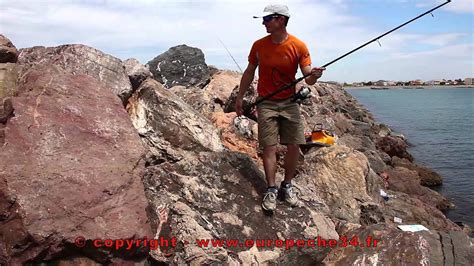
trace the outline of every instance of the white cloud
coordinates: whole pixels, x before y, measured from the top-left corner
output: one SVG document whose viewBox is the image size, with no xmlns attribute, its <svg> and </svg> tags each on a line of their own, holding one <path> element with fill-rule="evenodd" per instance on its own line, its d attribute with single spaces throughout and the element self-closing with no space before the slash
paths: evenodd
<svg viewBox="0 0 474 266">
<path fill-rule="evenodd" d="M 474 13 L 474 4 L 472 0 L 452 0 L 451 2 L 443 7 L 446 11 L 449 11 L 459 13 Z M 431 0 L 427 1 L 427 0 L 420 1 L 418 0 L 416 4 L 417 7 L 426 7 L 433 6 L 433 1 Z M 447 1 L 441 0 L 437 0 L 436 3 L 439 4 L 444 3 Z"/>
<path fill-rule="evenodd" d="M 191 1 L 157 1 L 147 0 L 131 1 L 125 0 L 103 1 L 73 0 L 69 1 L 49 0 L 20 0 L 12 1 L 0 0 L 0 32 L 10 38 L 17 47 L 29 47 L 37 45 L 54 46 L 70 43 L 79 43 L 91 46 L 123 59 L 134 57 L 145 63 L 174 45 L 185 44 L 202 49 L 205 54 L 207 63 L 215 65 L 220 68 L 238 69 L 218 39 L 222 40 L 242 69 L 246 66 L 248 53 L 252 43 L 266 34 L 260 20 L 251 17 L 258 14 L 269 1 L 234 0 L 222 1 L 213 0 Z M 380 34 L 366 19 L 357 14 L 352 14 L 347 0 L 316 1 L 302 0 L 288 3 L 292 15 L 288 28 L 290 32 L 306 42 L 312 55 L 314 65 L 322 65 Z M 391 68 L 388 66 L 371 68 L 378 58 L 389 58 L 396 61 L 403 55 L 410 55 L 413 51 L 413 47 L 426 46 L 430 49 L 451 46 L 468 35 L 463 32 L 453 32 L 438 34 L 416 34 L 404 32 L 396 32 L 385 37 L 381 41 L 382 47 L 374 43 L 331 66 L 323 78 L 327 80 L 354 80 L 366 78 L 381 79 L 375 70 Z M 409 79 L 413 73 L 400 68 L 395 71 Z M 432 62 L 431 58 L 440 54 L 424 54 L 422 62 Z M 467 1 L 453 0 L 455 8 L 460 8 Z M 472 48 L 456 52 L 472 52 Z M 425 67 L 427 73 L 432 67 Z"/>
</svg>

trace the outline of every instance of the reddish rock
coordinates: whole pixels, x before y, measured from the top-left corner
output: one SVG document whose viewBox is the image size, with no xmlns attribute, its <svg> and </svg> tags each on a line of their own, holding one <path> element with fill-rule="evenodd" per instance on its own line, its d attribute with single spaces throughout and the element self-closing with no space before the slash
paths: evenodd
<svg viewBox="0 0 474 266">
<path fill-rule="evenodd" d="M 203 90 L 209 94 L 213 95 L 214 101 L 219 103 L 223 106 L 225 105 L 232 93 L 235 88 L 240 85 L 241 74 L 235 71 L 221 70 L 216 73 L 212 76 L 210 81 Z"/>
<path fill-rule="evenodd" d="M 412 163 L 406 159 L 401 159 L 397 157 L 393 157 L 392 160 L 392 164 L 394 167 L 398 166 L 406 168 L 417 172 L 420 178 L 420 181 L 421 185 L 426 186 L 435 186 L 442 185 L 443 180 L 442 176 L 427 167 Z"/>
<path fill-rule="evenodd" d="M 421 224 L 431 230 L 444 231 L 454 230 L 455 231 L 461 231 L 461 228 L 447 218 L 440 210 L 431 204 L 425 202 L 413 195 L 409 195 L 405 193 L 392 191 L 390 190 L 386 192 L 389 194 L 390 198 L 379 207 L 383 210 L 383 214 L 387 223 L 394 223 L 394 217 L 401 218 L 404 224 Z"/>
<path fill-rule="evenodd" d="M 85 75 L 72 75 L 57 67 L 47 65 L 34 67 L 26 72 L 19 83 L 21 94 L 11 99 L 15 114 L 7 122 L 5 130 L 5 142 L 0 152 L 0 236 L 0 257 L 3 263 L 11 265 L 47 261 L 66 254 L 82 254 L 105 263 L 116 257 L 127 259 L 143 259 L 147 251 L 141 249 L 114 253 L 109 249 L 96 249 L 88 242 L 86 248 L 76 248 L 74 242 L 76 237 L 82 236 L 88 241 L 95 239 L 124 239 L 152 237 L 145 210 L 147 204 L 141 179 L 144 168 L 141 158 L 145 151 L 137 134 L 118 97 L 94 79 Z"/>
<path fill-rule="evenodd" d="M 420 182 L 420 178 L 417 172 L 403 167 L 395 167 L 395 168 L 387 170 L 389 177 L 389 189 L 406 193 L 412 195 L 430 205 L 442 210 L 454 207 L 452 203 L 444 197 L 438 193 L 428 188 L 421 186 Z"/>
<path fill-rule="evenodd" d="M 235 128 L 234 123 L 236 117 L 236 113 L 229 113 L 217 112 L 213 114 L 212 121 L 216 127 L 220 130 L 220 134 L 222 142 L 229 150 L 236 151 L 248 154 L 251 157 L 256 161 L 260 160 L 259 159 L 257 152 L 258 147 L 257 136 L 246 138 L 237 132 Z M 251 120 L 246 120 L 251 122 L 249 123 L 256 123 Z"/>
<path fill-rule="evenodd" d="M 386 153 L 390 156 L 392 157 L 396 156 L 400 158 L 404 158 L 410 161 L 411 162 L 413 162 L 413 156 L 407 152 L 408 144 L 402 139 L 398 137 L 390 136 L 386 136 L 380 138 L 376 140 L 377 149 L 379 149 Z"/>
</svg>

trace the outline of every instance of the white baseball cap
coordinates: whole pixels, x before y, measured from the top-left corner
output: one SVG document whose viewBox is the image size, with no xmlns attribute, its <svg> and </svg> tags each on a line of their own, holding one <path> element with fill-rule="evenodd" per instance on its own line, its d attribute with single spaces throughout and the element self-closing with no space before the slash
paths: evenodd
<svg viewBox="0 0 474 266">
<path fill-rule="evenodd" d="M 266 6 L 263 11 L 263 14 L 259 16 L 252 16 L 255 18 L 259 18 L 270 15 L 275 14 L 277 14 L 285 16 L 289 18 L 290 16 L 289 10 L 287 6 L 286 5 L 276 4 L 272 4 Z"/>
</svg>

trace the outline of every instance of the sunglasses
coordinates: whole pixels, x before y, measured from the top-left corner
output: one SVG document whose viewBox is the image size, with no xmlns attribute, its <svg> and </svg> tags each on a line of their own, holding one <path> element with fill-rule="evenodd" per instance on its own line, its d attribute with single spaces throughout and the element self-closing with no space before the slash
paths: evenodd
<svg viewBox="0 0 474 266">
<path fill-rule="evenodd" d="M 268 15 L 263 17 L 263 22 L 268 22 L 275 18 L 277 18 L 281 16 L 279 15 Z"/>
</svg>

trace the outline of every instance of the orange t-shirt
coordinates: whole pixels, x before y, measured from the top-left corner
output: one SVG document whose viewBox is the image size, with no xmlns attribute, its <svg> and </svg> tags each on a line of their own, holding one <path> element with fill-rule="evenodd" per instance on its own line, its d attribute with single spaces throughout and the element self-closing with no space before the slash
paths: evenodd
<svg viewBox="0 0 474 266">
<path fill-rule="evenodd" d="M 306 46 L 303 42 L 292 35 L 288 34 L 288 38 L 281 44 L 274 44 L 271 40 L 271 36 L 269 35 L 254 42 L 248 58 L 249 62 L 259 67 L 259 76 L 257 89 L 258 95 L 263 97 L 271 93 L 285 85 L 295 80 L 295 76 L 299 64 L 301 68 L 312 64 L 309 52 Z M 275 95 L 271 99 L 285 99 L 290 97 L 294 94 L 295 88 L 293 87 Z"/>
</svg>

